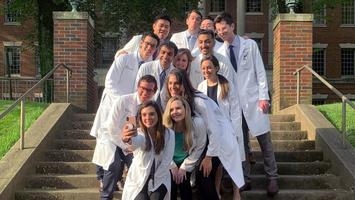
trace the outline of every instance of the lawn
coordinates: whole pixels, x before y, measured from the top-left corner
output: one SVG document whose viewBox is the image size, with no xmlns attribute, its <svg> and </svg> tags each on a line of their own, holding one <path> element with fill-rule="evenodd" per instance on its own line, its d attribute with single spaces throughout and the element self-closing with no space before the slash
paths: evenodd
<svg viewBox="0 0 355 200">
<path fill-rule="evenodd" d="M 337 103 L 333 104 L 328 104 L 317 106 L 317 107 L 322 114 L 340 131 L 341 130 L 342 116 L 342 107 L 341 103 Z M 346 117 L 347 117 L 346 121 L 347 129 L 346 127 L 347 133 L 347 138 L 350 143 L 355 147 L 355 110 L 353 110 L 348 104 L 346 110 L 347 112 Z"/>
<path fill-rule="evenodd" d="M 19 130 L 20 104 L 3 119 L 0 119 L 0 160 L 14 144 L 19 138 Z M 49 104 L 43 103 L 26 102 L 25 108 L 26 110 L 26 131 L 30 127 L 33 122 L 37 119 L 46 108 Z M 0 100 L 0 112 L 3 112 L 9 106 L 10 106 L 13 101 L 6 101 Z"/>
</svg>

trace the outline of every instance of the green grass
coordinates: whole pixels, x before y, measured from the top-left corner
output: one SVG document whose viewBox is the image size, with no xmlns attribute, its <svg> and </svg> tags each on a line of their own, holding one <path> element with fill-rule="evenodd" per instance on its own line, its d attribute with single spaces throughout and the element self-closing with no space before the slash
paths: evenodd
<svg viewBox="0 0 355 200">
<path fill-rule="evenodd" d="M 0 159 L 2 158 L 20 137 L 19 129 L 20 129 L 19 121 L 20 113 L 20 106 L 18 105 L 15 109 L 10 112 L 6 117 L 0 120 Z M 26 102 L 25 106 L 26 114 L 25 118 L 26 118 L 25 122 L 26 126 L 25 125 L 26 131 L 30 127 L 33 122 L 37 119 L 46 108 L 49 104 L 43 103 Z M 6 101 L 0 100 L 0 112 L 2 112 L 14 102 L 12 101 Z"/>
<path fill-rule="evenodd" d="M 337 103 L 333 104 L 328 104 L 317 106 L 317 107 L 322 114 L 340 131 L 341 131 L 342 121 L 342 104 L 340 103 Z M 347 111 L 346 118 L 347 141 L 348 140 L 355 148 L 355 110 L 353 110 L 348 104 L 346 110 Z"/>
</svg>

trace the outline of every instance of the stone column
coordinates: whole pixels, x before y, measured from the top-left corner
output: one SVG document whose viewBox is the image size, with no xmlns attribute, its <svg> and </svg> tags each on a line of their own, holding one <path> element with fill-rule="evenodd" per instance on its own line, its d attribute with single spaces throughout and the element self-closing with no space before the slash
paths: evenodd
<svg viewBox="0 0 355 200">
<path fill-rule="evenodd" d="M 273 112 L 276 112 L 293 105 L 296 104 L 297 85 L 296 84 L 297 79 L 293 74 L 296 70 L 304 65 L 312 66 L 312 28 L 313 14 L 279 14 L 274 22 L 273 32 L 274 38 L 274 48 L 273 71 L 273 94 L 272 96 Z M 311 104 L 312 100 L 312 76 L 310 72 L 304 69 L 301 76 L 300 103 L 305 104 Z"/>
<path fill-rule="evenodd" d="M 94 22 L 86 12 L 53 12 L 54 28 L 54 42 L 53 46 L 54 50 L 54 67 L 58 64 L 63 63 L 73 70 L 73 71 L 70 81 L 70 103 L 71 103 L 85 110 L 91 111 L 95 108 L 97 101 L 97 87 L 94 81 L 95 50 L 94 45 Z M 54 77 L 54 102 L 65 102 L 66 99 L 65 70 L 61 69 L 55 72 Z"/>
<path fill-rule="evenodd" d="M 243 36 L 245 33 L 245 15 L 246 9 L 245 4 L 245 0 L 237 0 L 237 22 L 236 26 L 237 32 L 238 35 Z"/>
</svg>

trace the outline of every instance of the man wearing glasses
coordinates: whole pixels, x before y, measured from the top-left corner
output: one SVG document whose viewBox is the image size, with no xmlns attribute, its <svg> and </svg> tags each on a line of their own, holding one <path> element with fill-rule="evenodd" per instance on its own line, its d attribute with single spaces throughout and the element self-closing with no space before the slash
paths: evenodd
<svg viewBox="0 0 355 200">
<path fill-rule="evenodd" d="M 126 144 L 124 144 L 121 137 L 123 132 L 131 132 L 131 134 L 136 134 L 136 129 L 135 118 L 139 105 L 147 101 L 152 99 L 157 89 L 157 82 L 154 77 L 150 75 L 147 75 L 140 78 L 138 82 L 137 92 L 121 96 L 115 99 L 110 106 L 110 110 L 107 114 L 107 119 L 101 126 L 100 133 L 101 135 L 97 138 L 97 142 L 94 153 L 92 162 L 97 165 L 102 167 L 104 171 L 102 178 L 103 186 L 100 192 L 100 198 L 103 200 L 112 199 L 116 184 L 122 174 L 121 171 L 125 163 L 129 167 L 132 161 L 132 156 L 127 148 Z"/>
</svg>

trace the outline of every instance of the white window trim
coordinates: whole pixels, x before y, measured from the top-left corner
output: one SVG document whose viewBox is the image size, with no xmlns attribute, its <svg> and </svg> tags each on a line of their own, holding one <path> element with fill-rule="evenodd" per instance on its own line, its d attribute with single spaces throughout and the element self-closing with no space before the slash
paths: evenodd
<svg viewBox="0 0 355 200">
<path fill-rule="evenodd" d="M 349 93 L 345 95 L 348 99 L 352 101 L 355 100 L 355 94 L 351 94 Z"/>
<path fill-rule="evenodd" d="M 247 12 L 244 14 L 252 16 L 260 16 L 265 14 L 262 12 Z"/>
<path fill-rule="evenodd" d="M 5 71 L 4 75 L 7 76 L 7 68 L 6 70 L 7 66 L 6 67 L 7 64 L 6 57 L 5 53 L 6 54 L 5 48 L 8 47 L 21 47 L 22 45 L 22 41 L 15 42 L 9 41 L 5 41 L 3 42 L 4 50 L 3 48 L 4 52 L 4 66 L 6 66 Z M 20 73 L 18 74 L 12 74 L 9 76 L 14 77 L 21 77 L 21 65 L 20 67 Z M 20 55 L 20 66 L 21 64 L 21 53 Z"/>
<path fill-rule="evenodd" d="M 312 99 L 317 99 L 324 100 L 328 98 L 328 94 L 323 94 L 317 93 L 312 95 Z"/>
<path fill-rule="evenodd" d="M 3 43 L 4 47 L 12 47 L 10 46 L 21 47 L 22 45 L 22 41 L 12 42 L 14 41 L 4 41 Z"/>
<path fill-rule="evenodd" d="M 355 52 L 355 43 L 339 43 L 339 47 L 342 49 L 345 48 L 354 49 Z M 354 75 L 341 75 L 341 79 L 355 78 L 355 72 Z"/>
<path fill-rule="evenodd" d="M 252 39 L 252 38 L 263 39 L 264 37 L 264 33 L 250 32 L 252 33 L 246 33 L 246 35 Z"/>
<path fill-rule="evenodd" d="M 313 48 L 319 48 L 326 49 L 328 45 L 329 44 L 321 43 L 314 43 L 313 46 Z"/>
</svg>

